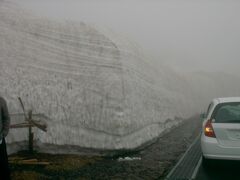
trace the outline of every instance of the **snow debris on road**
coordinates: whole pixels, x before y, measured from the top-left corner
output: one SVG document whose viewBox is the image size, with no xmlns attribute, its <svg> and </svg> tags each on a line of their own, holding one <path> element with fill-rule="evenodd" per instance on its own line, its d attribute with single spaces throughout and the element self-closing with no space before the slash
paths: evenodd
<svg viewBox="0 0 240 180">
<path fill-rule="evenodd" d="M 141 157 L 122 157 L 118 158 L 119 163 L 120 162 L 125 161 L 130 161 L 141 160 Z"/>
</svg>

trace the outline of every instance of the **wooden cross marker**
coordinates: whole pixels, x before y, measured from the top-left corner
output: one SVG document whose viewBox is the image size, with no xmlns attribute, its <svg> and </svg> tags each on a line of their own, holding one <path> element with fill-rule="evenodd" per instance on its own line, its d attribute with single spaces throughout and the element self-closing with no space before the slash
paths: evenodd
<svg viewBox="0 0 240 180">
<path fill-rule="evenodd" d="M 33 147 L 34 133 L 32 132 L 32 128 L 35 127 L 36 127 L 45 132 L 47 132 L 47 125 L 38 121 L 34 120 L 33 117 L 34 116 L 41 116 L 39 117 L 47 119 L 46 116 L 39 114 L 33 114 L 31 109 L 28 113 L 27 115 L 23 103 L 20 97 L 17 99 L 19 99 L 21 106 L 23 110 L 23 114 L 17 114 L 20 115 L 24 115 L 25 121 L 26 122 L 22 123 L 14 124 L 10 125 L 10 128 L 28 128 L 29 135 L 28 133 L 29 141 L 29 152 L 32 153 L 33 153 Z"/>
</svg>

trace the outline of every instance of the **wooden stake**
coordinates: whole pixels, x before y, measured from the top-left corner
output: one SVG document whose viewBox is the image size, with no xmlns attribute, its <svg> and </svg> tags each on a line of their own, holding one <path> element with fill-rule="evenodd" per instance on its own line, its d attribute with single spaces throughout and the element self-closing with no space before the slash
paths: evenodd
<svg viewBox="0 0 240 180">
<path fill-rule="evenodd" d="M 32 155 L 33 151 L 33 143 L 34 135 L 32 131 L 32 126 L 29 126 L 29 153 L 31 153 Z M 31 123 L 32 117 L 32 111 L 29 111 L 29 120 Z"/>
</svg>

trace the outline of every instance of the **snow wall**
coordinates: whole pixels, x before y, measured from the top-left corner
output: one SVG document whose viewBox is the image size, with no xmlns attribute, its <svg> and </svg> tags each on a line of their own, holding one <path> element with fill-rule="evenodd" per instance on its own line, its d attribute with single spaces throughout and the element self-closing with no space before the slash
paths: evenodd
<svg viewBox="0 0 240 180">
<path fill-rule="evenodd" d="M 14 3 L 2 1 L 0 7 L 0 95 L 6 98 L 11 114 L 22 113 L 21 107 L 17 98 L 21 97 L 27 109 L 32 109 L 34 113 L 44 114 L 48 117 L 47 124 L 47 133 L 35 129 L 35 138 L 47 152 L 46 144 L 63 145 L 63 147 L 74 146 L 102 149 L 129 149 L 137 147 L 159 135 L 165 130 L 181 122 L 181 119 L 186 118 L 201 110 L 198 109 L 209 99 L 201 91 L 201 87 L 205 86 L 202 76 L 195 75 L 197 78 L 180 75 L 168 68 L 163 66 L 157 67 L 140 51 L 130 43 L 109 32 L 102 32 L 84 23 L 70 22 L 58 22 L 37 16 L 18 7 Z M 10 153 L 22 148 L 19 143 L 27 140 L 27 129 L 11 129 L 6 141 L 15 146 L 10 146 Z M 219 95 L 226 95 L 225 92 L 234 95 L 227 87 L 224 92 L 220 90 Z M 213 84 L 209 97 L 213 97 L 216 89 Z M 240 88 L 237 84 L 233 91 L 238 95 Z M 13 119 L 12 123 L 22 122 L 22 118 Z M 213 77 L 212 82 L 216 82 Z"/>
</svg>

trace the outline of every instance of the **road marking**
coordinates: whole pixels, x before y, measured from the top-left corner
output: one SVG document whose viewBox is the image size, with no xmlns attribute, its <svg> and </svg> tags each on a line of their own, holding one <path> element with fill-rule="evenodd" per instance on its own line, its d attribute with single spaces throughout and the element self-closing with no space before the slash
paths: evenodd
<svg viewBox="0 0 240 180">
<path fill-rule="evenodd" d="M 170 178 L 174 172 L 184 159 L 187 155 L 190 150 L 197 142 L 198 141 L 199 141 L 201 134 L 202 133 L 200 133 L 193 142 L 188 148 L 180 159 L 170 172 L 165 179 L 166 180 L 172 179 Z M 195 169 L 197 172 L 198 170 L 198 169 L 196 170 L 196 168 L 195 167 L 193 174 L 195 173 Z M 198 167 L 199 162 L 199 160 L 197 165 Z M 193 176 L 192 174 L 191 178 Z M 201 161 L 201 158 L 200 159 Z M 200 165 L 199 166 L 200 168 Z"/>
<path fill-rule="evenodd" d="M 197 165 L 194 170 L 193 175 L 192 173 L 191 179 L 195 179 L 198 172 L 202 163 L 202 157 L 200 157 L 200 158 Z"/>
</svg>

